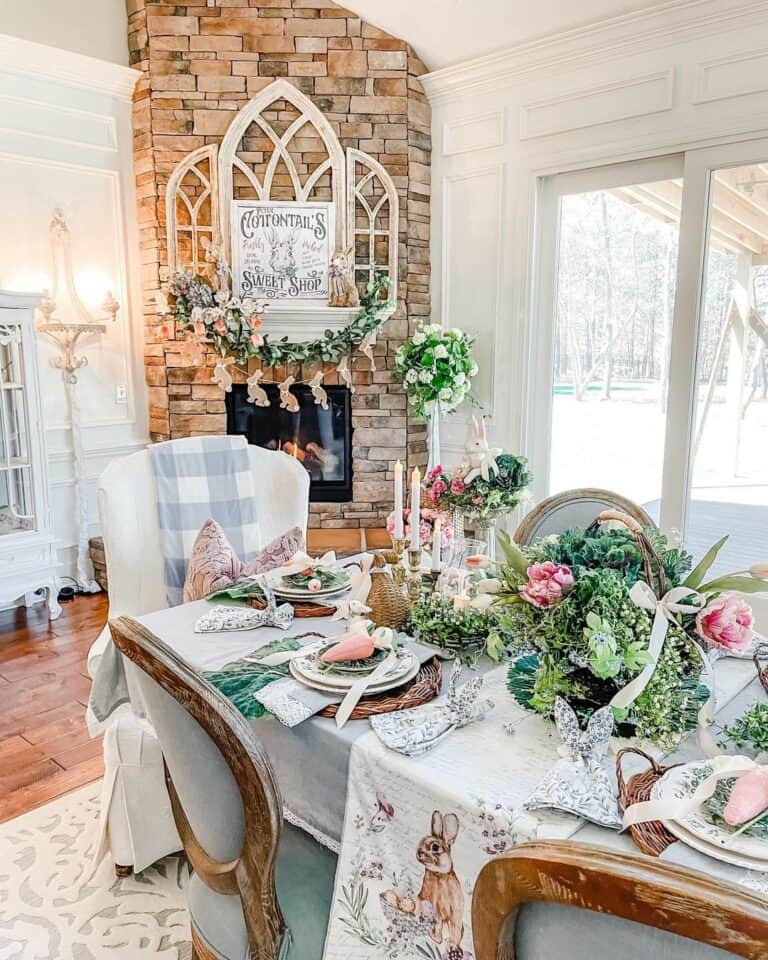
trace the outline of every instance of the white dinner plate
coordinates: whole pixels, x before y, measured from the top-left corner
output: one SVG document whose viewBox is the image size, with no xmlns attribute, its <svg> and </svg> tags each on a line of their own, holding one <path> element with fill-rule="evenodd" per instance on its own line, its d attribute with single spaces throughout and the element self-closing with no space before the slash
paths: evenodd
<svg viewBox="0 0 768 960">
<path fill-rule="evenodd" d="M 416 659 L 411 668 L 403 675 L 373 684 L 365 690 L 365 695 L 387 692 L 400 686 L 412 680 L 419 673 L 420 665 Z M 343 695 L 348 692 L 355 680 L 342 686 L 333 686 L 310 679 L 299 672 L 296 668 L 296 661 L 290 661 L 289 666 L 294 679 L 306 686 L 326 693 Z"/>
<path fill-rule="evenodd" d="M 351 585 L 348 583 L 315 591 L 311 591 L 307 589 L 285 587 L 277 585 L 271 588 L 276 596 L 293 599 L 310 600 L 314 598 L 326 598 L 336 595 L 340 595 L 347 592 L 351 589 Z"/>
<path fill-rule="evenodd" d="M 703 854 L 717 860 L 728 864 L 746 869 L 764 872 L 766 871 L 766 861 L 756 859 L 736 853 L 728 848 L 707 843 L 684 828 L 681 824 L 674 821 L 661 821 L 667 830 L 682 843 Z"/>
<path fill-rule="evenodd" d="M 693 838 L 712 856 L 723 855 L 720 859 L 730 858 L 725 862 L 734 862 L 733 857 L 745 858 L 755 864 L 762 864 L 761 869 L 768 869 L 768 841 L 744 834 L 734 837 L 732 831 L 714 822 L 708 814 L 703 803 L 700 808 L 677 821 L 664 822 L 675 836 L 679 827 Z M 709 767 L 706 761 L 697 761 L 670 769 L 653 787 L 652 797 L 659 800 L 680 799 L 690 796 L 695 788 L 693 781 L 698 772 Z"/>
<path fill-rule="evenodd" d="M 291 661 L 291 666 L 301 678 L 326 687 L 332 687 L 336 689 L 347 689 L 361 678 L 360 674 L 338 673 L 320 669 L 315 666 L 315 655 L 304 657 L 299 657 Z M 418 668 L 418 660 L 409 650 L 405 649 L 398 652 L 398 658 L 385 675 L 373 684 L 370 689 L 395 681 L 409 673 L 413 669 L 414 663 Z"/>
</svg>

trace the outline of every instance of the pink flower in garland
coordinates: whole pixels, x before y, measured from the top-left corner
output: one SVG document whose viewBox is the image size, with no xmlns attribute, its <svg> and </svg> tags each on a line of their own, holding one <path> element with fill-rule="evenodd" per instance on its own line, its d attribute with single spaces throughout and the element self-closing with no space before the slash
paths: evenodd
<svg viewBox="0 0 768 960">
<path fill-rule="evenodd" d="M 543 609 L 559 602 L 568 591 L 573 587 L 574 581 L 572 571 L 567 566 L 547 561 L 534 564 L 527 569 L 528 582 L 519 591 L 522 598 L 536 607 Z"/>
<path fill-rule="evenodd" d="M 227 327 L 225 321 L 220 318 L 215 320 L 213 327 L 216 333 L 221 336 L 225 336 L 227 332 Z"/>
<path fill-rule="evenodd" d="M 697 615 L 696 622 L 697 633 L 713 647 L 736 653 L 744 651 L 754 636 L 752 608 L 742 597 L 732 593 L 725 593 L 710 601 L 706 607 Z"/>
<path fill-rule="evenodd" d="M 264 339 L 261 334 L 257 332 L 253 332 L 250 336 L 250 340 L 251 344 L 255 347 L 259 347 L 263 345 Z"/>
</svg>

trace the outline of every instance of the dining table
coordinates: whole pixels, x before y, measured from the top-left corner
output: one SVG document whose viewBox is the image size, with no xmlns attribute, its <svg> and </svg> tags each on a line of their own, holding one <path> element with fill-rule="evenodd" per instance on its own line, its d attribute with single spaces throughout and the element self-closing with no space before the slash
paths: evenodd
<svg viewBox="0 0 768 960">
<path fill-rule="evenodd" d="M 562 756 L 560 737 L 553 723 L 519 705 L 506 688 L 506 666 L 483 657 L 464 677 L 483 676 L 482 694 L 494 704 L 482 719 L 454 731 L 430 751 L 413 757 L 385 747 L 368 719 L 350 720 L 340 727 L 332 718 L 315 715 L 291 727 L 268 714 L 252 720 L 253 728 L 275 768 L 287 819 L 338 854 L 336 885 L 324 954 L 325 960 L 467 960 L 472 957 L 470 900 L 476 875 L 487 860 L 517 844 L 534 839 L 572 839 L 638 854 L 631 836 L 556 810 L 527 810 L 524 805 L 538 783 Z M 325 618 L 295 620 L 286 631 L 271 627 L 215 633 L 195 633 L 195 624 L 212 606 L 202 599 L 138 617 L 139 622 L 199 672 L 216 671 L 284 638 L 314 633 L 330 638 L 345 631 L 344 621 Z M 420 896 L 425 873 L 425 843 L 436 834 L 447 846 L 457 884 L 452 916 L 435 918 L 412 909 Z M 752 660 L 722 657 L 714 664 L 717 724 L 730 722 L 762 693 Z M 676 841 L 663 852 L 662 860 L 693 869 L 768 897 L 768 872 L 733 866 Z M 667 765 L 702 757 L 694 731 L 667 754 L 645 743 L 644 748 Z M 139 695 L 128 685 L 133 711 L 144 713 Z M 569 960 L 587 960 L 576 941 L 569 950 Z M 703 957 L 693 944 L 674 957 Z M 608 768 L 625 741 L 612 740 Z M 628 758 L 627 775 L 640 768 L 640 757 Z M 443 670 L 443 689 L 449 674 L 448 663 Z"/>
</svg>

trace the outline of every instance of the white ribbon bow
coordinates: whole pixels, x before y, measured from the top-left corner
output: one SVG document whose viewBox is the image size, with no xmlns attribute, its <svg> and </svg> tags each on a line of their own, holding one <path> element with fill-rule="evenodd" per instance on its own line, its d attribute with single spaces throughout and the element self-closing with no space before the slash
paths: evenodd
<svg viewBox="0 0 768 960">
<path fill-rule="evenodd" d="M 366 603 L 372 585 L 371 570 L 375 557 L 369 553 L 364 553 L 359 560 L 359 569 L 355 572 L 350 574 L 350 589 L 347 595 L 337 603 L 336 610 L 331 619 L 336 620 L 344 619 L 349 620 L 353 617 L 370 612 L 371 608 Z"/>
<path fill-rule="evenodd" d="M 649 800 L 633 804 L 624 812 L 623 829 L 639 823 L 660 820 L 680 821 L 699 808 L 701 804 L 713 796 L 719 781 L 735 776 L 739 776 L 755 768 L 757 764 L 752 760 L 744 756 L 720 756 L 710 761 L 711 774 L 701 782 L 690 796 L 681 799 Z"/>
<path fill-rule="evenodd" d="M 336 565 L 336 556 L 334 551 L 329 551 L 319 558 L 312 558 L 306 552 L 298 551 L 289 562 L 282 566 L 269 572 L 269 579 L 270 583 L 276 583 L 283 577 L 292 575 L 300 572 L 308 568 L 327 567 L 332 567 Z"/>
<path fill-rule="evenodd" d="M 644 691 L 656 670 L 670 624 L 678 624 L 676 614 L 697 613 L 706 603 L 706 597 L 689 587 L 681 586 L 673 588 L 661 598 L 657 598 L 649 585 L 644 581 L 637 581 L 630 591 L 630 597 L 637 606 L 654 614 L 649 649 L 650 660 L 641 673 L 615 694 L 609 704 L 617 709 L 624 709 L 630 706 Z M 694 645 L 701 659 L 706 682 L 710 695 L 698 712 L 698 733 L 700 746 L 705 754 L 710 757 L 717 756 L 721 751 L 707 729 L 714 716 L 714 679 L 711 663 L 703 650 L 694 640 Z"/>
</svg>

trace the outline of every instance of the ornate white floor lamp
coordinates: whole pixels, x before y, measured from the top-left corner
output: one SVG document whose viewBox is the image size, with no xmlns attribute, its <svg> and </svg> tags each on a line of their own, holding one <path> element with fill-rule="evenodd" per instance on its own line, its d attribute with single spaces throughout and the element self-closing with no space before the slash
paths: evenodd
<svg viewBox="0 0 768 960">
<path fill-rule="evenodd" d="M 107 320 L 115 321 L 119 306 L 109 290 L 101 307 L 106 316 L 96 320 L 88 311 L 80 299 L 75 288 L 72 264 L 70 232 L 61 210 L 55 210 L 50 226 L 52 265 L 52 284 L 50 292 L 45 290 L 40 306 L 37 329 L 55 343 L 61 354 L 52 358 L 52 365 L 62 370 L 69 409 L 73 452 L 74 485 L 77 529 L 77 555 L 76 578 L 80 590 L 89 593 L 99 592 L 101 588 L 90 576 L 88 556 L 88 526 L 86 480 L 86 468 L 81 436 L 81 414 L 76 390 L 77 378 L 76 371 L 89 363 L 86 356 L 76 354 L 76 346 L 81 337 L 89 335 L 103 335 L 107 328 Z M 60 320 L 55 317 L 56 310 L 65 304 L 74 319 Z M 63 304 L 57 302 L 62 294 L 65 298 Z"/>
</svg>

